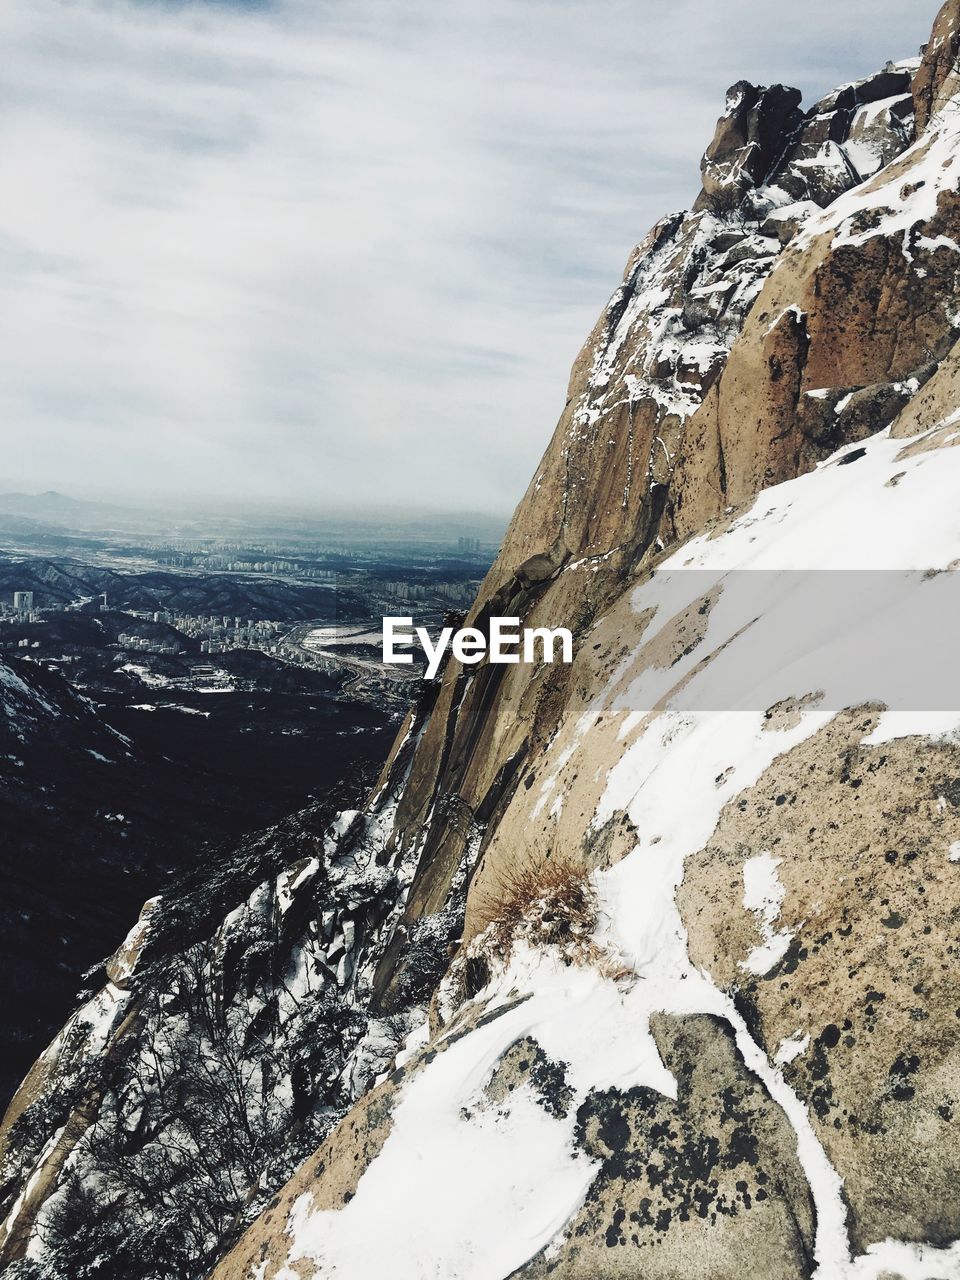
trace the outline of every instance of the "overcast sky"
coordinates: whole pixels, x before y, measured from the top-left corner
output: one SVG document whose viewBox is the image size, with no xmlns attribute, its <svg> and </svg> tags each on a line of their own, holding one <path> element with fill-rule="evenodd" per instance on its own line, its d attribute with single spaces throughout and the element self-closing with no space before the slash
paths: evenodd
<svg viewBox="0 0 960 1280">
<path fill-rule="evenodd" d="M 915 52 L 929 31 L 937 4 L 887 0 L 810 0 L 790 6 L 759 0 L 282 0 L 275 3 L 152 3 L 142 0 L 3 0 L 0 13 L 4 74 L 0 95 L 0 399 L 3 481 L 33 490 L 303 502 L 393 503 L 508 511 L 520 496 L 562 408 L 569 365 L 621 272 L 631 247 L 661 214 L 688 205 L 697 191 L 698 163 L 730 84 L 740 78 L 797 84 L 808 104 L 829 87 Z"/>
</svg>

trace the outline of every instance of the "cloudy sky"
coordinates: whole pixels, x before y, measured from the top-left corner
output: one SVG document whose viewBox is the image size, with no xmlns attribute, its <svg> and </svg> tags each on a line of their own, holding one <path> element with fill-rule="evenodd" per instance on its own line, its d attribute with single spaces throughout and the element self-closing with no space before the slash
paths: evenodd
<svg viewBox="0 0 960 1280">
<path fill-rule="evenodd" d="M 568 367 L 636 241 L 658 216 L 689 203 L 697 190 L 698 163 L 729 84 L 742 77 L 797 84 L 809 101 L 835 84 L 917 51 L 932 22 L 936 0 L 811 0 L 788 6 L 765 0 L 277 0 L 273 3 L 158 3 L 147 0 L 3 0 L 0 17 L 5 76 L 0 91 L 0 349 L 1 477 L 17 487 L 93 494 L 358 504 L 386 502 L 507 512 L 520 495 L 562 407 Z"/>
</svg>

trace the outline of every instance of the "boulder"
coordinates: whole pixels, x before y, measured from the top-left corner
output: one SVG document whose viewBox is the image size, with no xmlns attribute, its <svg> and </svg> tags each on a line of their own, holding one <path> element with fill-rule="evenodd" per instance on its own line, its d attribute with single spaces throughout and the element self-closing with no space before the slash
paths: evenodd
<svg viewBox="0 0 960 1280">
<path fill-rule="evenodd" d="M 955 1191 L 960 1173 L 960 1044 L 956 1032 L 960 993 L 955 961 L 955 923 L 960 913 L 960 865 L 947 852 L 960 846 L 960 745 L 911 737 L 871 747 L 863 742 L 877 722 L 876 711 L 847 711 L 801 747 L 783 756 L 727 810 L 707 847 L 687 864 L 679 899 L 694 964 L 706 967 L 725 988 L 736 992 L 741 1011 L 772 1060 L 779 1055 L 787 1081 L 809 1107 L 820 1139 L 844 1183 L 852 1239 L 858 1251 L 887 1238 L 947 1245 L 960 1235 L 960 1204 Z M 748 961 L 761 939 L 756 912 L 745 907 L 745 863 L 768 850 L 784 893 L 771 926 L 791 940 L 782 956 L 761 973 Z"/>
<path fill-rule="evenodd" d="M 651 1026 L 664 1063 L 677 1079 L 678 1095 L 675 1101 L 646 1088 L 594 1090 L 578 1110 L 576 1141 L 600 1166 L 580 1211 L 548 1249 L 514 1274 L 513 1280 L 543 1280 L 558 1275 L 570 1280 L 622 1280 L 641 1275 L 647 1280 L 710 1275 L 711 1280 L 741 1280 L 746 1257 L 766 1280 L 808 1280 L 813 1264 L 815 1214 L 788 1120 L 745 1066 L 728 1025 L 710 1016 L 678 1017 L 658 1015 Z"/>
</svg>

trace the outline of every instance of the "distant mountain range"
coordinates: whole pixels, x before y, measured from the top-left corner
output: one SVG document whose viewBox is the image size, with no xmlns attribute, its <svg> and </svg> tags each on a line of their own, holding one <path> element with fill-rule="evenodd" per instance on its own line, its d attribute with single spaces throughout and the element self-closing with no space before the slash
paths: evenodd
<svg viewBox="0 0 960 1280">
<path fill-rule="evenodd" d="M 73 519 L 94 514 L 129 514 L 129 510 L 118 506 L 97 502 L 91 502 L 72 498 L 53 489 L 39 494 L 13 493 L 0 494 L 0 510 L 40 518 L 56 518 Z"/>
</svg>

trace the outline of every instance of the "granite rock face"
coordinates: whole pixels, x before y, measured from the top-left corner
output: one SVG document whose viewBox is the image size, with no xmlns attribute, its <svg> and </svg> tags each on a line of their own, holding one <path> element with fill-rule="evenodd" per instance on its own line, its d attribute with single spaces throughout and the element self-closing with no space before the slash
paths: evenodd
<svg viewBox="0 0 960 1280">
<path fill-rule="evenodd" d="M 703 204 L 709 205 L 710 198 L 728 192 L 741 197 L 751 188 L 760 186 L 782 155 L 785 141 L 801 128 L 803 116 L 798 109 L 803 96 L 799 90 L 781 85 L 758 87 L 744 80 L 731 87 L 727 95 L 727 111 L 718 123 L 715 135 L 702 160 Z"/>
<path fill-rule="evenodd" d="M 900 1238 L 946 1246 L 960 1236 L 960 1204 L 956 1197 L 960 1078 L 956 963 L 959 874 L 948 852 L 960 839 L 960 808 L 954 800 L 960 767 L 960 744 L 907 738 L 877 746 L 862 745 L 878 718 L 868 710 L 840 715 L 819 734 L 784 756 L 724 814 L 708 845 L 688 865 L 679 897 L 694 963 L 705 966 L 736 997 L 747 1021 L 772 1057 L 805 1046 L 782 1067 L 786 1078 L 811 1111 L 820 1140 L 844 1182 L 852 1236 L 860 1250 L 889 1233 L 893 1223 Z M 784 954 L 768 967 L 746 963 L 761 941 L 756 913 L 744 907 L 744 867 L 761 850 L 774 860 L 782 893 L 776 928 L 790 937 Z"/>
<path fill-rule="evenodd" d="M 733 1280 L 751 1269 L 779 1280 L 809 1275 L 814 1249 L 814 1207 L 797 1157 L 795 1139 L 788 1122 L 741 1059 L 728 1023 L 705 1016 L 678 1019 L 657 1014 L 651 1023 L 661 1058 L 678 1082 L 676 1101 L 647 1088 L 597 1090 L 586 1097 L 577 1114 L 576 1140 L 601 1166 L 581 1211 L 567 1226 L 568 1245 L 560 1257 L 552 1256 L 550 1246 L 514 1275 L 527 1278 L 569 1274 L 616 1280 L 642 1273 L 653 1278 L 703 1274 Z"/>
</svg>

